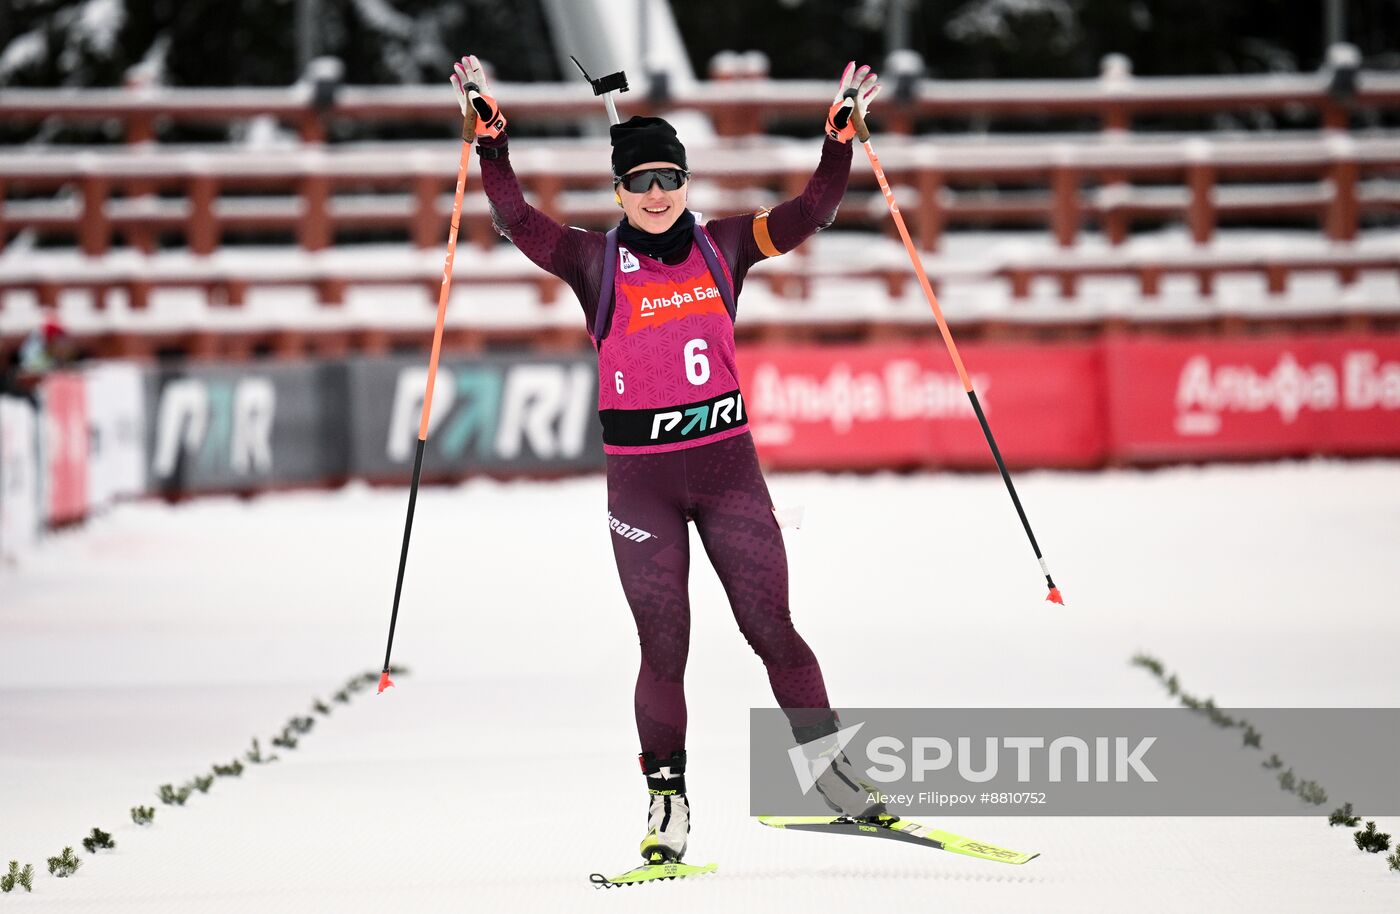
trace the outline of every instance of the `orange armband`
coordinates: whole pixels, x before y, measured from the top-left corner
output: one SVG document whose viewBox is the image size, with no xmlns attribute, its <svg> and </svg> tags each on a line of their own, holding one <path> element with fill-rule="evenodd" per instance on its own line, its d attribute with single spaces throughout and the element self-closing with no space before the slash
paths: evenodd
<svg viewBox="0 0 1400 914">
<path fill-rule="evenodd" d="M 769 209 L 762 208 L 754 215 L 753 226 L 753 232 L 755 240 L 759 248 L 766 257 L 772 257 L 779 256 L 782 252 L 774 245 L 769 232 L 768 225 Z"/>
</svg>

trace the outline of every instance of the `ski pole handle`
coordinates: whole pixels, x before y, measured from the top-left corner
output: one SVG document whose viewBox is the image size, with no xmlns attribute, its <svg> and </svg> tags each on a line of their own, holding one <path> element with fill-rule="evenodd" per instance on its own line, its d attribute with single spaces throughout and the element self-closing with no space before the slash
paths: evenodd
<svg viewBox="0 0 1400 914">
<path fill-rule="evenodd" d="M 860 106 L 857 103 L 852 110 L 851 115 L 856 131 L 856 135 L 860 142 L 865 143 L 869 141 L 871 134 L 863 115 L 860 110 Z"/>
</svg>

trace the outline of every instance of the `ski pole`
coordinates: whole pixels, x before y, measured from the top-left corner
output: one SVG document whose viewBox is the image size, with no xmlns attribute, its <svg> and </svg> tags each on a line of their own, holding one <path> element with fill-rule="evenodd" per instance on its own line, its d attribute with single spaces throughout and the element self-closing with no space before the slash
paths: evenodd
<svg viewBox="0 0 1400 914">
<path fill-rule="evenodd" d="M 462 143 L 449 231 L 447 250 L 442 276 L 426 387 L 423 401 L 405 524 L 399 561 L 383 669 L 378 686 L 379 693 L 394 685 L 390 677 L 390 660 L 406 565 L 425 448 L 450 288 L 464 192 L 477 116 L 475 110 L 468 105 L 462 129 Z"/>
<path fill-rule="evenodd" d="M 1062 595 L 1053 580 L 982 408 L 936 297 L 934 293 L 882 167 L 870 141 L 870 133 L 857 104 L 850 109 L 858 137 L 861 141 L 899 233 L 911 260 L 921 287 L 932 309 L 947 349 L 953 361 L 1021 522 L 1045 577 L 1048 589 L 1046 600 L 1063 605 Z"/>
</svg>

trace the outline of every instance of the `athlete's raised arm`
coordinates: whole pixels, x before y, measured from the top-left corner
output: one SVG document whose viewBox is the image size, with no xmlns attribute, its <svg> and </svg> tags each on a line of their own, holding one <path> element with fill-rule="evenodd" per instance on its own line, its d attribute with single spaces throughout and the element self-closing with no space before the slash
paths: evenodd
<svg viewBox="0 0 1400 914">
<path fill-rule="evenodd" d="M 497 230 L 538 266 L 568 283 L 581 301 L 592 301 L 597 295 L 603 238 L 601 233 L 580 231 L 560 224 L 526 201 L 509 159 L 509 143 L 505 132 L 506 120 L 494 98 L 490 94 L 484 69 L 475 55 L 467 55 L 455 64 L 451 81 L 464 115 L 469 103 L 478 113 L 477 148 L 482 170 L 482 185 L 491 209 L 493 223 Z"/>
<path fill-rule="evenodd" d="M 826 137 L 818 166 L 800 195 L 773 208 L 771 212 L 731 217 L 713 221 L 707 225 L 729 262 L 738 287 L 749 266 L 765 258 L 786 253 L 832 223 L 847 186 L 852 158 L 851 141 L 855 133 L 850 113 L 857 104 L 863 115 L 880 90 L 877 74 L 865 65 L 858 67 L 853 60 L 844 69 L 835 98 L 827 114 Z"/>
</svg>

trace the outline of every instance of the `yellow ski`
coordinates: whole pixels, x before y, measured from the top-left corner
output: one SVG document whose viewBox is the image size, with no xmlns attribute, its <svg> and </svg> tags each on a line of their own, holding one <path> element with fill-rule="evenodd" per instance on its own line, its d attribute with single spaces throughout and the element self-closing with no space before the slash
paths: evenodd
<svg viewBox="0 0 1400 914">
<path fill-rule="evenodd" d="M 918 844 L 981 859 L 1013 864 L 1023 864 L 1039 855 L 1004 848 L 979 840 L 936 829 L 918 822 L 889 815 L 884 815 L 869 819 L 823 816 L 758 816 L 759 823 L 776 828 L 886 838 Z"/>
<path fill-rule="evenodd" d="M 717 872 L 717 863 L 695 865 L 679 862 L 645 864 L 614 877 L 608 877 L 598 873 L 591 874 L 590 881 L 598 888 L 608 888 L 616 886 L 629 885 L 652 881 L 683 878 Z"/>
</svg>

